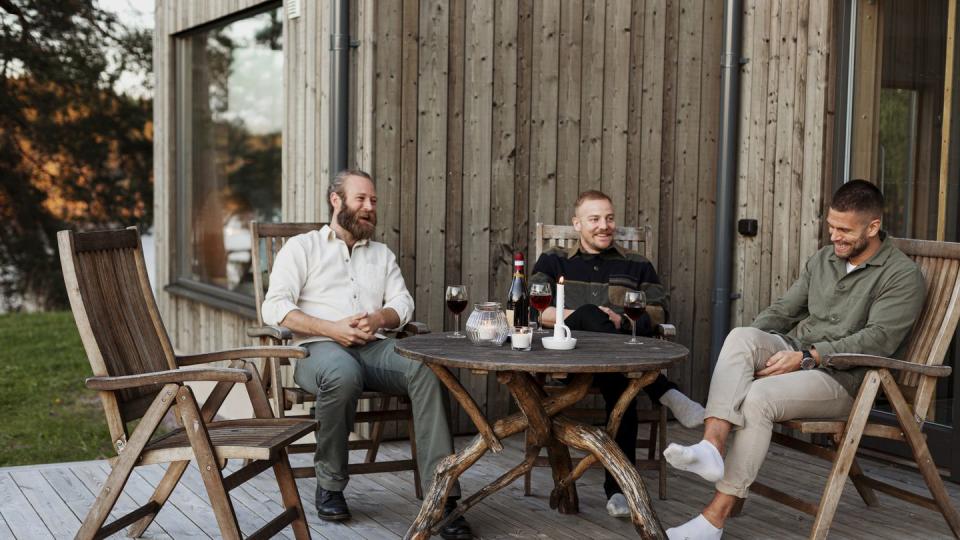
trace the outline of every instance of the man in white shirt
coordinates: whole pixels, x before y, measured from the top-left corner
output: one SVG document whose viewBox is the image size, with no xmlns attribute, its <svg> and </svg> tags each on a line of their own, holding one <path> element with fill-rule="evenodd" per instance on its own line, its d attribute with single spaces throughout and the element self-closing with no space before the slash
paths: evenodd
<svg viewBox="0 0 960 540">
<path fill-rule="evenodd" d="M 376 190 L 370 174 L 354 169 L 340 172 L 330 183 L 327 199 L 331 209 L 331 225 L 291 238 L 279 252 L 270 277 L 270 286 L 261 309 L 266 324 L 280 324 L 293 331 L 296 343 L 309 349 L 310 357 L 296 362 L 294 378 L 297 384 L 316 395 L 316 417 L 319 423 L 315 461 L 317 484 L 316 508 L 320 519 L 338 521 L 351 518 L 342 492 L 347 483 L 348 437 L 353 425 L 357 401 L 364 388 L 408 395 L 411 400 L 416 432 L 417 459 L 422 481 L 428 483 L 439 460 L 453 453 L 453 443 L 447 416 L 447 400 L 441 383 L 427 366 L 395 354 L 393 339 L 381 335 L 380 329 L 399 329 L 411 319 L 415 304 L 405 285 L 394 254 L 382 243 L 371 241 L 376 225 Z M 440 531 L 446 540 L 472 538 L 471 529 L 462 516 Z M 457 484 L 449 497 L 445 515 L 454 508 L 460 492 Z"/>
</svg>

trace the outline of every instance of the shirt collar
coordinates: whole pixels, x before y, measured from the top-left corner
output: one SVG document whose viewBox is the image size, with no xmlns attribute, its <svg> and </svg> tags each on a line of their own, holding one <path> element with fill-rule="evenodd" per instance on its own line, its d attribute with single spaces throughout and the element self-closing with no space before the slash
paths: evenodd
<svg viewBox="0 0 960 540">
<path fill-rule="evenodd" d="M 328 242 L 332 242 L 337 240 L 344 241 L 337 237 L 336 232 L 328 225 L 324 225 L 319 231 L 323 239 Z M 368 244 L 369 240 L 367 239 L 357 240 L 353 247 L 363 246 Z"/>
<path fill-rule="evenodd" d="M 879 234 L 881 241 L 881 247 L 872 257 L 859 266 L 882 266 L 889 258 L 893 252 L 894 248 L 893 243 L 889 240 L 889 236 L 886 231 L 881 230 Z M 831 251 L 829 255 L 829 259 L 836 263 L 845 265 L 848 262 L 837 257 L 835 251 Z"/>
<path fill-rule="evenodd" d="M 615 254 L 623 258 L 627 257 L 624 251 L 615 241 L 611 246 L 611 247 L 596 254 L 592 254 L 582 250 L 580 242 L 578 242 L 574 246 L 566 249 L 567 258 L 572 258 L 580 254 L 586 258 L 595 257 L 606 257 Z"/>
</svg>

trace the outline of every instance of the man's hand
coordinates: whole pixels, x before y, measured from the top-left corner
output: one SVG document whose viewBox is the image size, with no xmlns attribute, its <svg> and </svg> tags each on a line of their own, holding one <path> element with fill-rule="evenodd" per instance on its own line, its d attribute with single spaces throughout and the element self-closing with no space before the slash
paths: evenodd
<svg viewBox="0 0 960 540">
<path fill-rule="evenodd" d="M 803 353 L 798 351 L 780 351 L 771 356 L 767 361 L 764 369 L 760 370 L 755 373 L 755 377 L 763 377 L 788 373 L 799 370 L 801 361 L 803 357 Z"/>
<path fill-rule="evenodd" d="M 375 334 L 379 329 L 383 327 L 383 316 L 378 312 L 371 313 L 362 313 L 355 316 L 360 318 L 357 319 L 357 328 L 369 334 Z"/>
<path fill-rule="evenodd" d="M 363 345 L 375 339 L 373 333 L 360 328 L 360 322 L 367 319 L 367 313 L 359 313 L 340 320 L 328 322 L 323 334 L 332 339 L 339 344 L 345 347 L 349 347 L 355 345 Z"/>
<path fill-rule="evenodd" d="M 622 317 L 614 311 L 608 307 L 603 306 L 599 306 L 599 309 L 608 315 L 609 318 L 616 328 L 620 330 L 622 323 Z"/>
</svg>

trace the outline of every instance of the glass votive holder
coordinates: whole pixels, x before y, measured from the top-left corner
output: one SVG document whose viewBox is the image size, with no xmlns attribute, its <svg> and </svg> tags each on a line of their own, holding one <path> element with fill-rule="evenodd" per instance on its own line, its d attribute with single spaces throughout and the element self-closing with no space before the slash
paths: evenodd
<svg viewBox="0 0 960 540">
<path fill-rule="evenodd" d="M 518 351 L 531 351 L 533 334 L 532 329 L 528 326 L 516 326 L 511 328 L 511 349 Z"/>
</svg>

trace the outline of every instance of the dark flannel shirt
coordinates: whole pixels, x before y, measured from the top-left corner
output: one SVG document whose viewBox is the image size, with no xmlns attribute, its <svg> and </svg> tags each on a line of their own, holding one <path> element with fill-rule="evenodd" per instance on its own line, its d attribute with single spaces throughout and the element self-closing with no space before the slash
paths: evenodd
<svg viewBox="0 0 960 540">
<path fill-rule="evenodd" d="M 592 254 L 582 251 L 579 244 L 570 248 L 554 247 L 541 254 L 534 267 L 531 282 L 550 283 L 554 294 L 553 306 L 556 300 L 556 282 L 563 275 L 565 286 L 565 309 L 575 309 L 588 304 L 607 307 L 623 316 L 624 293 L 630 290 L 641 290 L 646 294 L 648 307 L 655 306 L 661 309 L 651 309 L 638 321 L 637 334 L 650 335 L 652 331 L 651 311 L 657 323 L 667 322 L 668 297 L 651 262 L 637 253 L 625 250 L 616 244 L 598 254 Z M 625 329 L 630 327 L 625 319 Z"/>
<path fill-rule="evenodd" d="M 821 356 L 842 353 L 858 353 L 897 358 L 904 358 L 906 345 L 904 341 L 920 314 L 925 298 L 924 278 L 916 264 L 881 233 L 882 247 L 870 259 L 848 273 L 845 260 L 838 258 L 832 245 L 825 246 L 807 260 L 797 280 L 784 295 L 756 317 L 751 326 L 784 336 L 795 350 L 815 348 Z M 843 370 L 821 367 L 836 379 L 854 397 L 868 368 Z"/>
</svg>

